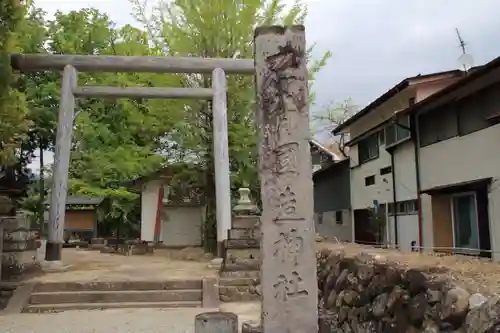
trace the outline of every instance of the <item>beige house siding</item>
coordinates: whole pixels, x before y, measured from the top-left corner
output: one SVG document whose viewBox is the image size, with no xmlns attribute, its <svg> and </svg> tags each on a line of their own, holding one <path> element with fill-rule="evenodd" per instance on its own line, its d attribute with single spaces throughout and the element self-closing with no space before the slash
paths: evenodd
<svg viewBox="0 0 500 333">
<path fill-rule="evenodd" d="M 492 177 L 492 182 L 488 190 L 491 245 L 494 259 L 500 262 L 500 255 L 494 252 L 500 252 L 500 155 L 493 153 L 497 148 L 500 136 L 500 125 L 496 125 L 464 136 L 452 138 L 438 143 L 420 148 L 421 182 L 423 190 Z M 438 241 L 436 234 L 433 238 Z"/>
</svg>

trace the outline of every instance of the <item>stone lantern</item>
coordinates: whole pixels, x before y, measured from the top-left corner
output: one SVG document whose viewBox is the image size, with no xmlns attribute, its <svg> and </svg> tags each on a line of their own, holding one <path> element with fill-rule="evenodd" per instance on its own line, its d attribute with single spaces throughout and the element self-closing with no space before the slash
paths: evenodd
<svg viewBox="0 0 500 333">
<path fill-rule="evenodd" d="M 259 215 L 260 211 L 258 207 L 254 204 L 250 198 L 250 189 L 245 187 L 238 189 L 239 195 L 239 201 L 238 199 L 237 204 L 233 209 L 233 213 L 236 215 Z"/>
</svg>

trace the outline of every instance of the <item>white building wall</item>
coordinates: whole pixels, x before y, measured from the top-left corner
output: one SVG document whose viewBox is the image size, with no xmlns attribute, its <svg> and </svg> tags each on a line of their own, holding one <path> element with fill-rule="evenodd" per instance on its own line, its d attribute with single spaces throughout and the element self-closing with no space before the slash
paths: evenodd
<svg viewBox="0 0 500 333">
<path fill-rule="evenodd" d="M 379 204 L 384 203 L 392 202 L 392 179 L 391 174 L 380 175 L 380 169 L 391 165 L 391 159 L 384 146 L 380 147 L 379 157 L 361 165 L 358 165 L 358 152 L 357 145 L 352 146 L 350 152 L 351 160 L 351 170 L 350 174 L 351 184 L 351 206 L 353 210 L 360 209 L 364 209 L 368 207 L 373 207 L 374 200 L 378 200 Z M 375 184 L 368 186 L 365 185 L 365 178 L 372 175 L 375 175 Z"/>
<path fill-rule="evenodd" d="M 396 192 L 396 200 L 399 201 L 412 200 L 417 198 L 417 191 L 416 172 L 414 143 L 411 140 L 396 147 L 394 154 L 394 170 L 396 182 L 395 186 Z"/>
<path fill-rule="evenodd" d="M 408 141 L 397 146 L 394 152 L 394 169 L 396 196 L 396 201 L 416 200 L 418 196 L 417 187 L 416 176 L 415 153 L 413 141 Z M 419 246 L 419 225 L 418 214 L 413 214 L 409 215 L 397 215 L 398 229 L 398 243 L 402 251 L 411 251 L 411 242 L 415 240 L 415 245 Z M 391 238 L 391 244 L 395 244 L 395 239 Z M 393 228 L 394 220 L 392 220 L 391 228 Z"/>
<path fill-rule="evenodd" d="M 154 241 L 154 231 L 157 211 L 158 197 L 158 192 L 162 181 L 155 181 L 157 180 L 145 183 L 142 188 L 141 203 L 141 240 L 150 242 Z"/>
<path fill-rule="evenodd" d="M 165 205 L 163 208 L 161 226 L 160 240 L 164 246 L 173 247 L 200 246 L 202 245 L 202 227 L 206 208 L 202 205 L 188 205 Z"/>
<path fill-rule="evenodd" d="M 397 218 L 398 227 L 397 229 L 399 249 L 404 252 L 410 252 L 412 249 L 412 242 L 415 242 L 415 245 L 418 246 L 418 218 L 416 214 L 411 215 L 398 215 Z M 388 219 L 388 232 L 390 237 L 389 242 L 393 247 L 395 244 L 395 236 L 396 230 L 394 227 L 394 216 L 390 216 Z"/>
<path fill-rule="evenodd" d="M 491 247 L 494 252 L 500 251 L 500 154 L 495 153 L 500 139 L 500 125 L 496 125 L 461 137 L 457 137 L 424 147 L 420 148 L 421 181 L 422 190 L 492 177 L 493 181 L 489 190 L 489 208 Z M 493 256 L 496 261 L 500 261 L 500 254 L 495 252 Z"/>
</svg>

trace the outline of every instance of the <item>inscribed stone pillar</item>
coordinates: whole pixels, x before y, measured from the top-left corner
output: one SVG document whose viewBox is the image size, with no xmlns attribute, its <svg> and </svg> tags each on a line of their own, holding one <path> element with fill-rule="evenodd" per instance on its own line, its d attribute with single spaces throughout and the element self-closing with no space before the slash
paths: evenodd
<svg viewBox="0 0 500 333">
<path fill-rule="evenodd" d="M 262 307 L 262 324 L 264 333 L 292 333 L 317 332 L 317 293 L 315 243 L 315 234 L 313 218 L 313 190 L 311 160 L 309 148 L 309 129 L 307 71 L 305 53 L 306 52 L 304 26 L 273 27 L 258 27 L 255 32 L 255 55 L 258 110 L 257 118 L 260 136 L 260 167 L 263 210 L 261 220 L 261 247 L 262 251 L 261 278 L 263 302 Z"/>
</svg>

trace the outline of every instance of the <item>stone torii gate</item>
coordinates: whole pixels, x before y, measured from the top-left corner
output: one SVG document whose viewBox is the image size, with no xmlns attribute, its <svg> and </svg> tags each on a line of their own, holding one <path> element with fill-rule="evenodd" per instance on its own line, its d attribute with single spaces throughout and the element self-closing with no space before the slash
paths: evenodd
<svg viewBox="0 0 500 333">
<path fill-rule="evenodd" d="M 226 73 L 254 74 L 254 66 L 252 60 L 205 59 L 181 57 L 111 56 L 64 55 L 15 55 L 11 56 L 13 68 L 23 72 L 41 70 L 63 70 L 63 74 L 53 173 L 53 184 L 49 214 L 48 237 L 46 252 L 46 260 L 50 262 L 60 262 L 63 239 L 69 165 L 76 97 L 181 99 L 191 99 L 212 100 L 213 110 L 214 159 L 215 163 L 217 239 L 220 248 L 231 225 L 231 208 L 227 125 L 226 82 Z M 77 70 L 84 72 L 143 72 L 166 73 L 212 73 L 212 88 L 167 88 L 131 87 L 77 86 Z"/>
<path fill-rule="evenodd" d="M 49 215 L 49 236 L 46 252 L 46 261 L 60 262 L 63 239 L 65 209 L 72 130 L 75 113 L 75 97 L 212 99 L 213 103 L 217 225 L 217 239 L 220 245 L 224 242 L 231 226 L 229 167 L 227 124 L 226 74 L 256 75 L 257 103 L 257 122 L 259 130 L 259 160 L 263 208 L 261 222 L 261 280 L 263 300 L 262 311 L 263 331 L 267 333 L 317 333 L 317 294 L 312 173 L 309 142 L 308 77 L 306 64 L 305 31 L 304 26 L 271 26 L 256 28 L 254 38 L 254 60 L 164 57 L 89 56 L 71 55 L 12 55 L 12 68 L 23 72 L 45 70 L 64 70 L 63 75 L 55 154 L 54 177 Z M 78 87 L 77 82 L 77 70 L 85 72 L 125 72 L 192 73 L 213 74 L 213 88 Z"/>
</svg>

